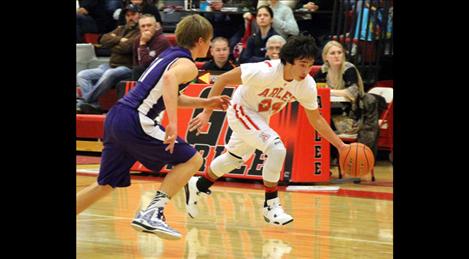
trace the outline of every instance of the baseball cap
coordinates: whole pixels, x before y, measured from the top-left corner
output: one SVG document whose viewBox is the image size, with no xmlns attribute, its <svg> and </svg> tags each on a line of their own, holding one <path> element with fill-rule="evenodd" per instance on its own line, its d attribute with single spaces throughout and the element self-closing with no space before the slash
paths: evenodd
<svg viewBox="0 0 469 259">
<path fill-rule="evenodd" d="M 139 6 L 132 4 L 130 4 L 126 6 L 123 11 L 125 12 L 130 11 L 137 12 L 141 12 L 141 10 Z"/>
</svg>

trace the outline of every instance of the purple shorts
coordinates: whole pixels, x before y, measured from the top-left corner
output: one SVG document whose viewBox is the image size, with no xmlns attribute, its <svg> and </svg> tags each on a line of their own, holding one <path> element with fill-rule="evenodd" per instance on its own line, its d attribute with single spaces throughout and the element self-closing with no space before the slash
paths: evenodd
<svg viewBox="0 0 469 259">
<path fill-rule="evenodd" d="M 167 164 L 175 165 L 186 162 L 194 156 L 197 151 L 191 146 L 179 137 L 177 139 L 178 143 L 175 144 L 173 154 L 165 150 L 168 144 L 163 144 L 163 141 L 150 136 L 143 131 L 139 118 L 138 111 L 121 104 L 117 104 L 107 113 L 104 128 L 104 146 L 101 158 L 100 171 L 98 177 L 98 184 L 103 185 L 109 185 L 113 187 L 125 187 L 130 186 L 130 177 L 129 170 L 137 160 L 147 168 L 157 173 Z M 157 125 L 163 130 L 163 126 Z"/>
</svg>

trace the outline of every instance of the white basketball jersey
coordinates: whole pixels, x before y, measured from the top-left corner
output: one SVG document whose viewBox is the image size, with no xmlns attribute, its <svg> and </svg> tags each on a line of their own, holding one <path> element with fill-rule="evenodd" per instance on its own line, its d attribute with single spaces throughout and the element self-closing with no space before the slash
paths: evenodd
<svg viewBox="0 0 469 259">
<path fill-rule="evenodd" d="M 232 99 L 232 105 L 236 104 L 259 113 L 263 117 L 268 120 L 272 114 L 276 113 L 286 106 L 288 102 L 298 101 L 303 107 L 310 110 L 318 109 L 316 84 L 313 78 L 309 75 L 302 81 L 293 80 L 289 82 L 283 79 L 283 70 L 284 66 L 279 59 L 277 60 L 271 60 L 255 63 L 240 64 L 242 79 L 242 83 L 233 94 Z"/>
</svg>

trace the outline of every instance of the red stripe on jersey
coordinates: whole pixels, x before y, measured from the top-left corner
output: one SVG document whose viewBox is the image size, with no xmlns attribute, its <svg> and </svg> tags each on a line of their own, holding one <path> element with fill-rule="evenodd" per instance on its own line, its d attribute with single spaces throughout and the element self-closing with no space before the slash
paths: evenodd
<svg viewBox="0 0 469 259">
<path fill-rule="evenodd" d="M 260 130 L 258 126 L 252 121 L 250 117 L 245 114 L 242 106 L 239 107 L 242 115 L 253 125 L 256 130 Z"/>
<path fill-rule="evenodd" d="M 245 127 L 246 129 L 250 130 L 249 126 L 245 123 L 241 117 L 239 117 L 238 113 L 237 104 L 235 104 L 234 107 L 235 111 L 235 115 L 238 120 L 240 120 Z"/>
<path fill-rule="evenodd" d="M 273 67 L 272 66 L 269 61 L 264 61 L 269 67 Z"/>
</svg>

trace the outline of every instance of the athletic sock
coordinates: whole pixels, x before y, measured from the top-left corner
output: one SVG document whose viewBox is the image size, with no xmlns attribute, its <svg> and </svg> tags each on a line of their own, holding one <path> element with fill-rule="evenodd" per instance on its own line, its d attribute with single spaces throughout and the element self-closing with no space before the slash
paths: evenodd
<svg viewBox="0 0 469 259">
<path fill-rule="evenodd" d="M 147 207 L 146 210 L 147 210 L 154 207 L 164 208 L 169 201 L 170 197 L 164 192 L 158 190 L 155 196 Z"/>
<path fill-rule="evenodd" d="M 267 207 L 267 200 L 273 199 L 278 197 L 278 186 L 270 187 L 263 186 L 265 187 L 265 198 L 264 207 Z"/>
<path fill-rule="evenodd" d="M 212 179 L 208 174 L 204 174 L 203 176 L 199 178 L 196 184 L 197 187 L 199 191 L 207 193 L 211 193 L 210 192 L 209 188 L 213 185 L 216 180 L 217 179 Z"/>
</svg>

